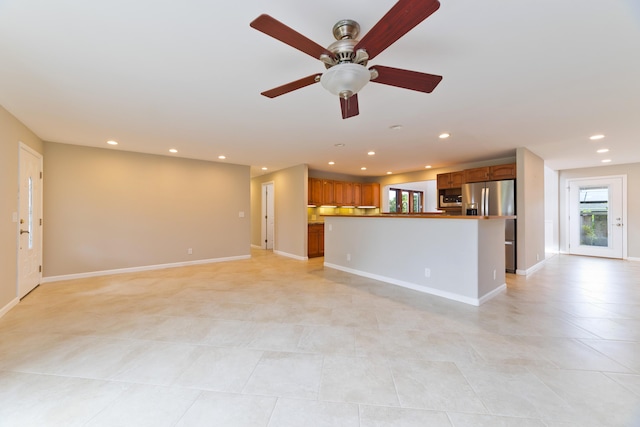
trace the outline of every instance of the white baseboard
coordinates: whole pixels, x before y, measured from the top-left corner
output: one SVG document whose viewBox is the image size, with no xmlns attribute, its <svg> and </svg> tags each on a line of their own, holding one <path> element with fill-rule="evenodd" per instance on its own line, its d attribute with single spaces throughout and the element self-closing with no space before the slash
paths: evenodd
<svg viewBox="0 0 640 427">
<path fill-rule="evenodd" d="M 635 262 L 640 261 L 640 258 L 636 257 L 627 257 L 628 262 L 629 261 L 633 261 Z"/>
<path fill-rule="evenodd" d="M 20 299 L 16 297 L 16 298 L 11 301 L 3 307 L 1 308 L 0 309 L 0 318 L 4 316 L 7 313 L 15 306 L 19 303 Z"/>
<path fill-rule="evenodd" d="M 387 277 L 369 273 L 353 269 L 330 263 L 325 262 L 324 266 L 349 273 L 395 285 L 406 288 L 460 302 L 474 306 L 478 306 L 494 297 L 498 294 L 506 289 L 506 284 L 503 284 L 497 288 L 480 298 L 472 298 L 457 294 L 415 284 Z"/>
<path fill-rule="evenodd" d="M 61 281 L 109 275 L 155 270 L 179 267 L 213 263 L 239 260 L 250 259 L 251 255 L 244 255 L 240 256 L 229 257 L 200 260 L 163 264 L 118 269 L 97 271 L 54 276 L 43 277 L 42 283 L 49 283 Z"/>
<path fill-rule="evenodd" d="M 279 251 L 274 249 L 273 252 L 275 254 L 291 258 L 304 261 L 304 260 L 308 260 L 308 257 L 302 257 L 298 255 L 291 254 L 286 252 Z"/>
<path fill-rule="evenodd" d="M 546 261 L 547 260 L 542 260 L 531 267 L 525 270 L 516 269 L 516 274 L 518 275 L 528 275 L 538 270 L 543 266 Z"/>
</svg>

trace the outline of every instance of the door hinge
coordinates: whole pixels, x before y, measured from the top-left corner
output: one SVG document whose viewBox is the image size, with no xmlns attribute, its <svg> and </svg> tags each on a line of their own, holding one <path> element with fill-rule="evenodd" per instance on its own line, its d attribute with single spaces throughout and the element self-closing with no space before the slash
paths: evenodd
<svg viewBox="0 0 640 427">
<path fill-rule="evenodd" d="M 41 227 L 43 223 L 43 219 L 41 217 L 39 220 L 39 224 Z"/>
<path fill-rule="evenodd" d="M 41 170 L 39 174 L 40 175 L 40 179 L 43 179 L 43 173 Z"/>
<path fill-rule="evenodd" d="M 42 267 L 43 266 L 39 265 L 39 270 L 40 274 L 42 271 Z"/>
</svg>

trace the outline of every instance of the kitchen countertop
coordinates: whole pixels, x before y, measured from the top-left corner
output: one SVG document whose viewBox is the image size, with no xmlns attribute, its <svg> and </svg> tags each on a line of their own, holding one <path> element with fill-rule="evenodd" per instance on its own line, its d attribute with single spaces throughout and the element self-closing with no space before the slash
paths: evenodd
<svg viewBox="0 0 640 427">
<path fill-rule="evenodd" d="M 406 218 L 451 219 L 476 220 L 501 219 L 516 219 L 516 216 L 475 216 L 453 215 L 449 215 L 438 213 L 423 213 L 421 214 L 390 214 L 368 215 L 322 215 L 326 217 L 341 217 L 374 218 Z"/>
</svg>

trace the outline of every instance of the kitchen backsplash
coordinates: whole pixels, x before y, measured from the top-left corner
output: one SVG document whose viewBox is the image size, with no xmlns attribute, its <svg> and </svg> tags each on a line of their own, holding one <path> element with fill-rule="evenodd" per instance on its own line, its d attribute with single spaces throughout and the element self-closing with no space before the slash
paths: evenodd
<svg viewBox="0 0 640 427">
<path fill-rule="evenodd" d="M 324 215 L 343 215 L 347 216 L 352 215 L 376 215 L 380 214 L 380 208 L 356 208 L 322 207 L 307 207 L 308 215 L 308 222 L 324 222 Z"/>
</svg>

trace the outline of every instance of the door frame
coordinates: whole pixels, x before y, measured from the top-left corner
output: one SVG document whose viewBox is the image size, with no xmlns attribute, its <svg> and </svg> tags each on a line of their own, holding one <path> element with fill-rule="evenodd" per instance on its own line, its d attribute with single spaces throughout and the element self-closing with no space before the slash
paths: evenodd
<svg viewBox="0 0 640 427">
<path fill-rule="evenodd" d="M 43 154 L 38 152 L 19 140 L 18 159 L 18 190 L 17 207 L 16 230 L 16 297 L 20 299 L 24 297 L 42 282 L 43 258 L 43 216 L 44 208 L 43 201 L 44 185 L 43 162 Z M 21 225 L 19 221 L 20 216 L 21 204 L 23 195 L 21 190 L 22 186 L 22 182 L 23 150 L 34 156 L 39 161 L 40 181 L 40 188 L 38 200 L 40 217 L 38 226 L 34 227 L 38 234 L 39 247 L 38 260 L 40 267 L 38 284 L 26 292 L 22 295 L 22 285 L 21 262 L 20 241 L 21 237 L 20 233 Z"/>
<path fill-rule="evenodd" d="M 571 203 L 572 201 L 570 189 L 573 184 L 587 183 L 597 185 L 599 181 L 614 179 L 620 179 L 621 183 L 622 227 L 621 237 L 622 253 L 622 258 L 612 257 L 608 257 L 615 259 L 628 259 L 627 248 L 628 243 L 627 232 L 628 228 L 627 225 L 628 221 L 627 206 L 627 175 L 609 175 L 607 176 L 599 176 L 567 179 L 566 194 L 566 218 L 567 228 L 566 232 L 567 250 L 568 254 L 590 256 L 590 255 L 574 253 L 571 247 L 571 241 L 572 223 L 571 218 L 572 208 Z M 606 255 L 596 255 L 592 255 L 606 257 Z"/>
<path fill-rule="evenodd" d="M 260 220 L 261 226 L 261 249 L 274 249 L 275 245 L 275 204 L 274 206 L 275 198 L 275 184 L 273 180 L 268 182 L 262 183 L 261 190 L 261 216 Z M 270 215 L 272 220 L 273 221 L 269 222 Z M 269 241 L 269 234 L 271 237 L 271 241 Z"/>
</svg>

